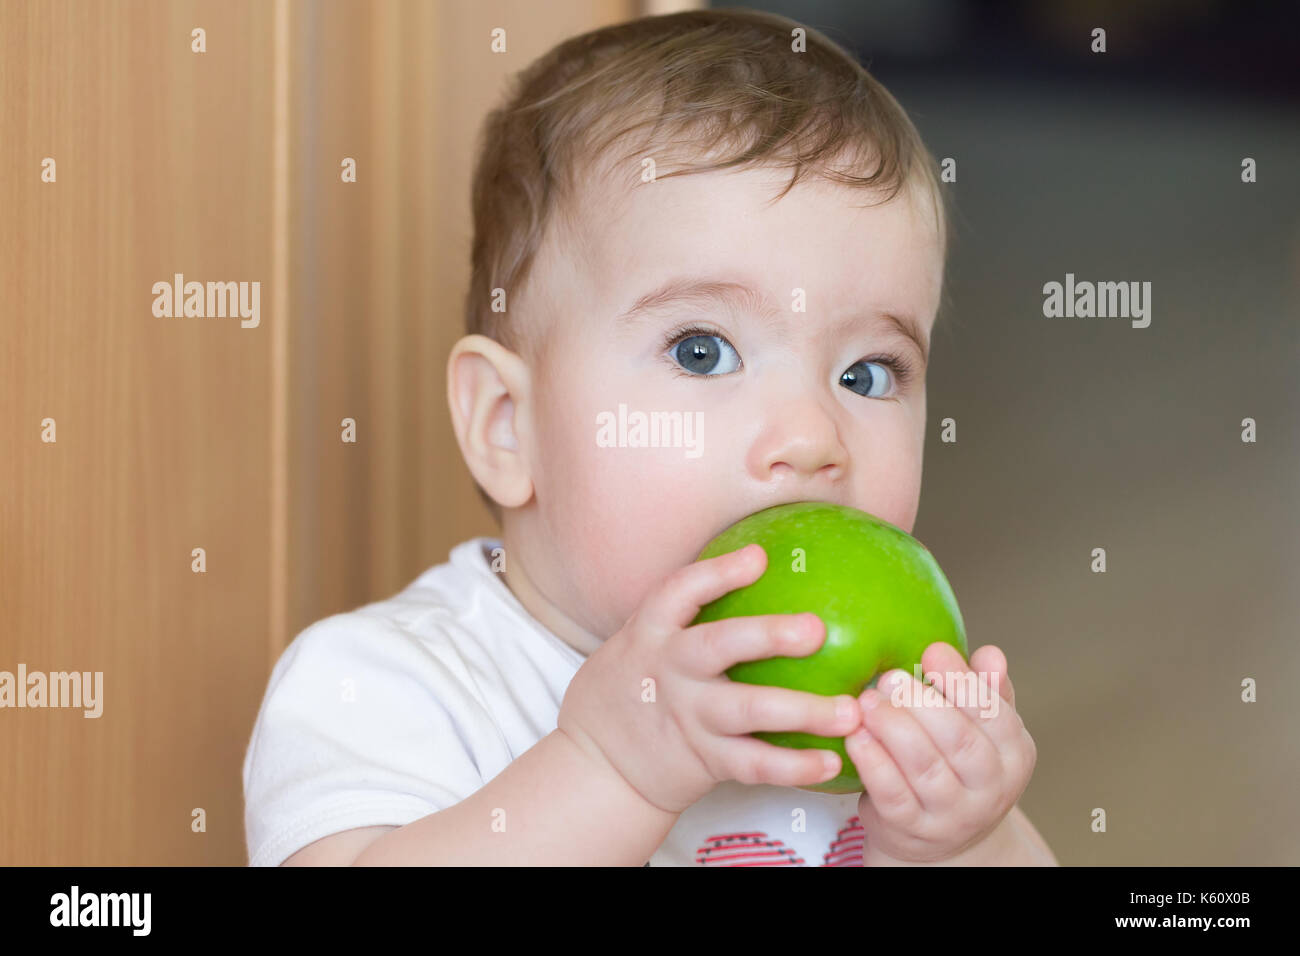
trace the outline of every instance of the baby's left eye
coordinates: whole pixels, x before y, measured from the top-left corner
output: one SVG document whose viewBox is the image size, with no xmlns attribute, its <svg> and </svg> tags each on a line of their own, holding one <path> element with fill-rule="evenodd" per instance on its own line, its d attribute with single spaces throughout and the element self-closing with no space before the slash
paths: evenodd
<svg viewBox="0 0 1300 956">
<path fill-rule="evenodd" d="M 888 392 L 890 377 L 888 367 L 884 364 L 877 362 L 858 361 L 841 375 L 840 383 L 853 392 L 868 397 L 880 397 Z M 878 386 L 883 386 L 883 392 L 872 392 Z"/>
</svg>

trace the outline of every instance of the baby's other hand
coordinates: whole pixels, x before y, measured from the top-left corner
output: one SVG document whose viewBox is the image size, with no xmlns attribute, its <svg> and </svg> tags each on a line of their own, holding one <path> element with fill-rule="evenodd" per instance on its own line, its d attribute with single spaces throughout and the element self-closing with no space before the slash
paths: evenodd
<svg viewBox="0 0 1300 956">
<path fill-rule="evenodd" d="M 860 696 L 864 726 L 846 738 L 846 749 L 866 789 L 857 806 L 865 834 L 864 865 L 936 863 L 949 860 L 987 841 L 1002 825 L 1027 786 L 1036 761 L 1036 747 L 1017 711 L 1005 655 L 993 644 L 977 649 L 968 666 L 956 648 L 938 641 L 927 648 L 922 658 L 922 674 L 934 687 L 898 669 L 883 674 L 876 689 L 869 689 Z"/>
</svg>

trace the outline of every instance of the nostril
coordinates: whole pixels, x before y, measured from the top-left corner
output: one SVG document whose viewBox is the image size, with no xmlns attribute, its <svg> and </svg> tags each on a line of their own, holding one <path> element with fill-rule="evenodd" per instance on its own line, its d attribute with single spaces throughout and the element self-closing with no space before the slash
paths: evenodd
<svg viewBox="0 0 1300 956">
<path fill-rule="evenodd" d="M 794 469 L 789 464 L 782 462 L 777 462 L 773 464 L 771 469 L 773 476 L 784 479 L 790 476 Z"/>
</svg>

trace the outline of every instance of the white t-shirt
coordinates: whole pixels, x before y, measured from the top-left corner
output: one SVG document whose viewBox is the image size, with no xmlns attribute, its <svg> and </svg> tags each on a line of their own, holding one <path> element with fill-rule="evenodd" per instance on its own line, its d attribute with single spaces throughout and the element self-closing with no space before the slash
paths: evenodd
<svg viewBox="0 0 1300 956">
<path fill-rule="evenodd" d="M 565 689 L 586 658 L 535 621 L 491 567 L 491 553 L 500 540 L 484 537 L 463 542 L 450 551 L 449 562 L 430 568 L 394 597 L 326 618 L 303 630 L 286 649 L 273 669 L 244 761 L 245 826 L 250 866 L 277 865 L 298 850 L 325 836 L 357 827 L 406 824 L 464 800 L 555 728 Z M 858 794 L 836 795 L 730 781 L 722 784 L 682 814 L 648 865 L 861 865 L 863 836 L 856 815 Z"/>
</svg>

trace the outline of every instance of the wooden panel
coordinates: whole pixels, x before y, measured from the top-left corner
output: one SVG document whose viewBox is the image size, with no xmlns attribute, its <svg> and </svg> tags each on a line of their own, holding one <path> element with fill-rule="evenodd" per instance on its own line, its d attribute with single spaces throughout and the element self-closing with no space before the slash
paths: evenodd
<svg viewBox="0 0 1300 956">
<path fill-rule="evenodd" d="M 102 717 L 88 720 L 76 709 L 1 710 L 0 864 L 240 863 L 244 857 L 239 767 L 265 675 L 268 609 L 268 332 L 282 317 L 271 314 L 271 4 L 153 0 L 126 4 L 6 2 L 0 10 L 0 204 L 5 222 L 0 268 L 4 305 L 0 415 L 3 551 L 0 561 L 0 670 L 103 672 Z M 196 281 L 260 282 L 260 325 L 244 329 L 239 318 L 156 318 L 152 286 L 177 274 Z M 207 53 L 190 52 L 193 27 L 206 28 Z M 41 182 L 42 158 L 56 160 L 56 182 Z M 206 573 L 191 571 L 193 548 L 206 549 Z M 206 810 L 206 833 L 191 832 L 193 808 Z M 57 442 L 43 443 L 41 421 L 54 418 Z"/>
<path fill-rule="evenodd" d="M 467 536 L 493 530 L 455 447 L 445 403 L 444 358 L 461 329 L 470 236 L 468 191 L 478 125 L 512 73 L 564 37 L 636 14 L 630 0 L 555 4 L 223 2 L 31 3 L 0 0 L 0 207 L 3 211 L 0 457 L 0 670 L 103 672 L 103 716 L 88 720 L 76 709 L 1 710 L 0 864 L 237 864 L 245 862 L 240 767 L 272 662 L 297 630 L 322 616 L 391 594 Z M 188 281 L 260 283 L 260 324 L 243 329 L 238 318 L 156 317 L 153 285 L 178 273 Z M 490 54 L 487 35 L 494 25 L 509 30 L 509 53 Z M 345 185 L 338 175 L 344 155 L 358 160 L 359 182 Z M 340 442 L 343 417 L 357 419 L 359 443 Z M 206 53 L 191 52 L 191 29 L 206 29 Z M 45 156 L 56 160 L 57 181 L 40 181 Z M 193 548 L 206 550 L 206 572 L 191 570 Z M 41 441 L 44 418 L 54 418 L 57 442 Z M 190 829 L 195 807 L 206 812 L 206 833 Z"/>
</svg>

